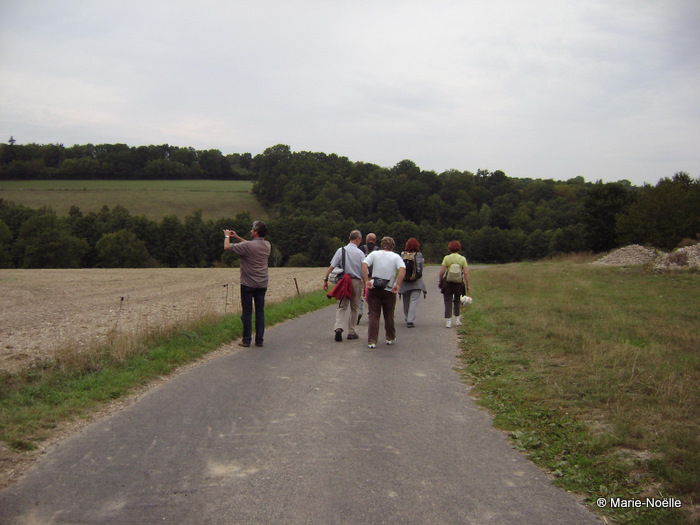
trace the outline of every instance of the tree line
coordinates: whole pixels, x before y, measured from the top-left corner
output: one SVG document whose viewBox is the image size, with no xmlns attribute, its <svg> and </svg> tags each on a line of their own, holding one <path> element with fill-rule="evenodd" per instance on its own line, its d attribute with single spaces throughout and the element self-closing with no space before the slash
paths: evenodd
<svg viewBox="0 0 700 525">
<path fill-rule="evenodd" d="M 253 176 L 248 169 L 254 161 L 251 153 L 223 155 L 219 149 L 200 150 L 190 147 L 177 147 L 166 144 L 132 147 L 125 144 L 75 145 L 68 147 L 58 144 L 41 145 L 37 144 L 20 145 L 11 137 L 7 144 L 0 144 L 0 180 L 34 180 L 38 179 L 77 180 L 150 180 L 173 179 L 248 180 Z"/>
<path fill-rule="evenodd" d="M 271 216 L 268 222 L 273 249 L 271 265 L 326 266 L 335 249 L 346 242 L 350 229 L 393 236 L 400 248 L 410 236 L 418 238 L 427 261 L 440 262 L 450 240 L 459 240 L 469 261 L 498 263 L 540 259 L 552 255 L 576 252 L 603 252 L 633 242 L 670 251 L 681 243 L 697 242 L 700 229 L 700 181 L 682 172 L 661 180 L 654 186 L 633 187 L 628 181 L 588 183 L 580 177 L 564 181 L 510 178 L 501 171 L 462 172 L 453 170 L 439 174 L 423 170 L 407 159 L 388 169 L 330 154 L 292 151 L 287 145 L 277 145 L 254 157 L 247 155 L 246 175 L 255 180 L 253 192 Z M 66 217 L 59 217 L 49 208 L 35 210 L 0 200 L 0 266 L 8 268 L 185 266 L 236 265 L 236 256 L 222 251 L 222 231 L 225 227 L 247 232 L 254 217 L 244 213 L 228 219 L 204 221 L 199 211 L 185 217 L 169 216 L 158 222 L 135 216 L 119 206 L 85 214 L 75 206 Z"/>
<path fill-rule="evenodd" d="M 370 164 L 350 161 L 344 157 L 308 152 L 292 152 L 288 146 L 278 145 L 267 149 L 261 157 L 256 157 L 256 181 L 253 192 L 274 217 L 316 217 L 322 209 L 354 220 L 360 224 L 383 225 L 385 231 L 403 232 L 396 239 L 400 242 L 411 232 L 423 242 L 438 243 L 442 251 L 451 237 L 459 239 L 472 259 L 484 262 L 510 262 L 572 252 L 603 252 L 626 244 L 637 243 L 670 250 L 682 242 L 697 242 L 700 231 L 700 181 L 683 172 L 661 179 L 656 186 L 634 187 L 628 181 L 587 183 L 581 176 L 565 181 L 511 178 L 501 171 L 480 170 L 475 173 L 453 170 L 440 173 L 422 170 L 412 161 L 404 160 L 389 169 Z"/>
</svg>

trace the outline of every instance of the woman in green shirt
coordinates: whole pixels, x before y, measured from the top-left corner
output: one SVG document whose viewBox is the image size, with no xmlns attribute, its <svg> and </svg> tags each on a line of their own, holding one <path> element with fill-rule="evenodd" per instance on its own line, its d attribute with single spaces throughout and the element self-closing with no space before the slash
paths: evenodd
<svg viewBox="0 0 700 525">
<path fill-rule="evenodd" d="M 466 258 L 460 255 L 461 245 L 459 241 L 454 240 L 449 243 L 448 247 L 450 254 L 444 257 L 441 265 L 439 285 L 444 296 L 446 327 L 450 329 L 453 325 L 457 326 L 461 325 L 460 314 L 460 299 L 462 295 L 470 294 L 470 290 L 468 266 Z"/>
</svg>

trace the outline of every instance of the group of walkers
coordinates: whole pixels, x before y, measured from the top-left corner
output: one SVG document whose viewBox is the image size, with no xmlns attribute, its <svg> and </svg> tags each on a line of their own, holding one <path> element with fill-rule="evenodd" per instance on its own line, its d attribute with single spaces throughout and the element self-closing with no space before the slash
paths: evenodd
<svg viewBox="0 0 700 525">
<path fill-rule="evenodd" d="M 341 275 L 328 295 L 339 300 L 334 327 L 335 341 L 340 342 L 347 327 L 347 340 L 360 339 L 356 329 L 363 314 L 365 301 L 369 312 L 368 347 L 375 348 L 379 337 L 380 319 L 384 318 L 386 344 L 393 345 L 396 341 L 394 314 L 398 295 L 402 296 L 404 316 L 407 327 L 415 327 L 417 307 L 421 294 L 425 297 L 427 289 L 422 277 L 424 264 L 419 242 L 414 237 L 408 240 L 401 255 L 395 252 L 395 240 L 389 236 L 383 237 L 378 247 L 375 233 L 368 234 L 364 246 L 360 230 L 352 230 L 348 244 L 336 251 L 324 278 L 323 290 L 328 291 L 330 275 Z M 268 229 L 262 221 L 254 221 L 251 230 L 251 241 L 246 240 L 232 230 L 224 229 L 224 249 L 240 255 L 241 295 L 243 333 L 239 345 L 248 348 L 253 341 L 252 319 L 255 312 L 255 346 L 263 347 L 265 324 L 264 312 L 265 298 L 269 280 L 268 263 L 272 245 L 264 239 Z M 450 254 L 443 259 L 438 284 L 444 297 L 446 327 L 461 325 L 460 312 L 461 296 L 470 293 L 469 274 L 466 259 L 460 255 L 461 245 L 456 240 L 449 243 Z"/>
<path fill-rule="evenodd" d="M 386 344 L 393 345 L 396 341 L 394 314 L 398 295 L 402 296 L 404 317 L 407 327 L 414 329 L 418 302 L 422 294 L 425 298 L 427 289 L 422 276 L 424 263 L 418 240 L 412 237 L 408 240 L 401 255 L 394 252 L 395 240 L 388 236 L 382 239 L 379 247 L 376 246 L 376 234 L 367 234 L 366 245 L 360 246 L 363 237 L 360 231 L 354 230 L 350 233 L 348 245 L 340 248 L 336 251 L 326 272 L 323 287 L 328 292 L 330 276 L 337 273 L 344 274 L 328 295 L 339 300 L 334 327 L 335 341 L 342 342 L 343 332 L 347 327 L 347 340 L 358 339 L 357 326 L 362 316 L 364 298 L 369 309 L 368 348 L 375 348 L 378 340 L 381 316 L 384 320 Z M 470 293 L 468 266 L 465 258 L 459 254 L 462 245 L 457 241 L 451 241 L 448 247 L 451 253 L 443 259 L 438 284 L 444 296 L 446 327 L 461 325 L 460 312 L 461 297 Z"/>
</svg>

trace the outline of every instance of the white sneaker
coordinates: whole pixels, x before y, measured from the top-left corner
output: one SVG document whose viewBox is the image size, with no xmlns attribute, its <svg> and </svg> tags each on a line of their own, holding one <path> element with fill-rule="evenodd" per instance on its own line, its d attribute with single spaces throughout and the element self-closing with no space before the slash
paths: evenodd
<svg viewBox="0 0 700 525">
<path fill-rule="evenodd" d="M 462 325 L 461 318 L 459 317 L 455 317 L 453 323 L 454 326 L 460 326 Z"/>
<path fill-rule="evenodd" d="M 397 341 L 394 339 L 392 340 L 387 340 L 386 343 L 388 345 L 392 345 Z"/>
<path fill-rule="evenodd" d="M 452 326 L 452 320 L 448 318 L 446 321 L 445 325 L 447 328 L 451 328 Z"/>
<path fill-rule="evenodd" d="M 376 348 L 376 344 L 372 343 L 370 343 L 369 345 L 368 343 L 368 348 L 372 349 Z"/>
</svg>

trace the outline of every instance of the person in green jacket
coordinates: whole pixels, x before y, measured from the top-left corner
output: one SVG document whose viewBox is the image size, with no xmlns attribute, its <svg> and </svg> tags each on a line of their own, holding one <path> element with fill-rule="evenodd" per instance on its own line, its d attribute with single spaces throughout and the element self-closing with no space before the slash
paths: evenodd
<svg viewBox="0 0 700 525">
<path fill-rule="evenodd" d="M 454 240 L 449 243 L 448 248 L 451 253 L 443 258 L 439 276 L 439 286 L 444 297 L 444 316 L 446 320 L 446 327 L 449 328 L 461 325 L 460 314 L 460 299 L 462 295 L 466 295 L 470 293 L 469 275 L 467 261 L 465 257 L 458 253 L 461 249 L 461 245 L 459 241 Z"/>
</svg>

